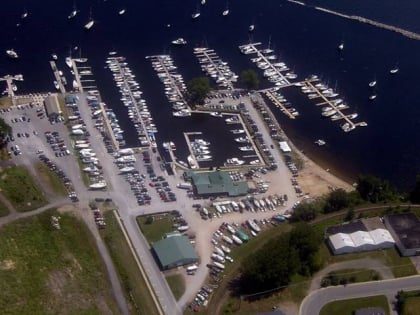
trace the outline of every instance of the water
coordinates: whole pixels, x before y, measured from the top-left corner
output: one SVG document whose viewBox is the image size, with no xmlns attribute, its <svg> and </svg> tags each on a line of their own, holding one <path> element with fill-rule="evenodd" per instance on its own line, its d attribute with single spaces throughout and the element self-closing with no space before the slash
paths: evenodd
<svg viewBox="0 0 420 315">
<path fill-rule="evenodd" d="M 248 25 L 255 24 L 252 40 L 267 43 L 269 39 L 277 54 L 301 77 L 316 73 L 337 90 L 354 111 L 359 113 L 359 119 L 368 122 L 369 127 L 359 128 L 347 134 L 341 131 L 338 123 L 321 118 L 320 109 L 292 88 L 285 92 L 301 114 L 294 122 L 275 110 L 278 119 L 297 146 L 326 167 L 339 170 L 345 177 L 354 178 L 360 173 L 368 173 L 388 179 L 403 190 L 413 186 L 416 173 L 420 173 L 420 147 L 417 134 L 420 126 L 420 110 L 418 92 L 420 43 L 391 32 L 283 1 L 269 0 L 263 2 L 253 0 L 229 1 L 230 16 L 221 17 L 227 3 L 222 0 L 207 1 L 198 20 L 190 19 L 199 1 L 158 0 L 154 1 L 104 1 L 100 0 L 76 1 L 80 12 L 73 21 L 66 20 L 73 7 L 73 0 L 62 1 L 59 6 L 53 0 L 35 1 L 2 0 L 1 52 L 12 47 L 22 56 L 15 62 L 7 59 L 3 53 L 0 57 L 0 74 L 24 73 L 25 81 L 19 84 L 19 91 L 52 91 L 53 76 L 48 63 L 52 52 L 57 53 L 62 63 L 72 47 L 78 46 L 80 50 L 73 50 L 72 54 L 76 56 L 80 53 L 89 58 L 99 88 L 106 103 L 116 111 L 125 130 L 128 144 L 136 144 L 135 133 L 130 133 L 130 125 L 109 70 L 104 69 L 107 51 L 116 50 L 125 57 L 137 78 L 159 130 L 157 137 L 159 142 L 171 140 L 176 142 L 181 159 L 185 159 L 185 147 L 182 130 L 202 131 L 213 138 L 211 142 L 229 148 L 231 142 L 218 140 L 219 121 L 213 117 L 185 119 L 174 119 L 171 115 L 162 87 L 145 55 L 171 53 L 180 73 L 187 80 L 202 74 L 192 51 L 193 46 L 206 45 L 215 50 L 222 59 L 228 62 L 235 72 L 254 67 L 248 57 L 240 54 L 237 46 L 249 40 Z M 420 32 L 420 24 L 416 18 L 420 10 L 420 4 L 413 0 L 402 3 L 393 0 L 379 1 L 375 0 L 330 2 L 313 0 L 312 3 L 350 14 L 356 14 Z M 368 99 L 370 92 L 368 84 L 375 77 L 377 81 L 377 100 L 371 103 Z M 178 37 L 184 37 L 190 45 L 181 48 L 170 45 L 170 41 Z M 96 22 L 91 31 L 85 31 L 83 25 L 88 21 L 90 8 Z M 327 140 L 327 146 L 318 147 L 313 143 L 318 137 Z M 401 71 L 396 75 L 390 75 L 389 71 L 397 62 Z M 337 45 L 343 40 L 346 45 L 342 55 L 337 53 Z M 30 14 L 26 20 L 19 21 L 25 6 Z M 128 12 L 120 17 L 118 11 L 123 5 Z"/>
</svg>

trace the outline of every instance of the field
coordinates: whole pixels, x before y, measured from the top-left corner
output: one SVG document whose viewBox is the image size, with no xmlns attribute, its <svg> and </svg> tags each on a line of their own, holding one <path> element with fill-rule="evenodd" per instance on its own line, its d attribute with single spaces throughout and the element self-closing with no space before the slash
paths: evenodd
<svg viewBox="0 0 420 315">
<path fill-rule="evenodd" d="M 0 188 L 4 196 L 6 197 L 16 210 L 22 212 L 34 210 L 46 204 L 47 202 L 43 192 L 39 189 L 30 175 L 24 167 L 7 167 L 0 170 Z"/>
<path fill-rule="evenodd" d="M 137 222 L 143 234 L 149 243 L 151 244 L 159 240 L 163 237 L 165 233 L 171 232 L 175 230 L 172 226 L 173 226 L 173 216 L 169 213 L 163 213 L 161 214 L 157 214 L 153 215 L 153 222 L 149 224 L 147 222 L 149 215 L 145 216 L 141 216 L 137 217 Z"/>
<path fill-rule="evenodd" d="M 332 302 L 324 306 L 321 310 L 320 315 L 329 315 L 333 314 L 348 315 L 353 315 L 356 310 L 361 308 L 372 307 L 380 307 L 385 310 L 385 314 L 389 315 L 389 308 L 386 296 L 371 296 L 373 297 L 359 298 L 355 299 L 343 300 Z"/>
<path fill-rule="evenodd" d="M 129 303 L 131 313 L 136 314 L 156 314 L 158 313 L 149 291 L 147 288 L 146 283 L 134 259 L 127 242 L 121 230 L 113 211 L 107 211 L 104 215 L 108 227 L 100 232 L 106 244 L 109 252 L 120 279 L 121 284 L 125 294 L 126 299 Z"/>
<path fill-rule="evenodd" d="M 177 300 L 182 296 L 185 291 L 185 282 L 183 276 L 179 274 L 172 274 L 174 275 L 170 275 L 166 276 L 166 280 L 176 300 Z"/>
<path fill-rule="evenodd" d="M 47 185 L 49 189 L 57 195 L 66 196 L 67 196 L 67 190 L 62 180 L 56 173 L 51 171 L 45 164 L 41 163 L 37 163 L 35 166 L 35 169 L 39 177 L 40 182 L 41 181 Z"/>
<path fill-rule="evenodd" d="M 118 313 L 118 309 L 114 301 L 106 270 L 95 244 L 94 240 L 85 224 L 69 214 L 60 214 L 55 210 L 50 210 L 39 215 L 19 220 L 15 222 L 2 227 L 0 231 L 1 244 L 0 249 L 0 305 L 2 314 L 107 314 Z M 51 215 L 59 216 L 60 229 L 53 228 L 51 224 Z"/>
<path fill-rule="evenodd" d="M 8 215 L 10 212 L 6 205 L 0 200 L 0 217 Z"/>
<path fill-rule="evenodd" d="M 381 276 L 378 272 L 374 270 L 364 269 L 340 269 L 342 270 L 337 270 L 329 273 L 327 276 L 322 279 L 321 285 L 324 287 L 332 285 L 337 285 L 342 284 L 373 281 L 381 280 Z"/>
</svg>

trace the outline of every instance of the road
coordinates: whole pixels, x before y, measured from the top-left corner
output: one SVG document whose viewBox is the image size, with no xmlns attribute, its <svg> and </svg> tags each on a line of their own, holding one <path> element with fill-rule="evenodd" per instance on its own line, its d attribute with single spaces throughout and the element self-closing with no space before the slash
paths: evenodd
<svg viewBox="0 0 420 315">
<path fill-rule="evenodd" d="M 324 305 L 331 302 L 340 300 L 372 296 L 381 295 L 385 295 L 389 297 L 394 296 L 401 290 L 408 291 L 420 289 L 420 276 L 414 276 L 402 278 L 378 281 L 352 284 L 345 286 L 338 286 L 325 288 L 314 291 L 307 296 L 302 302 L 299 311 L 299 315 L 313 315 L 318 314 Z"/>
</svg>

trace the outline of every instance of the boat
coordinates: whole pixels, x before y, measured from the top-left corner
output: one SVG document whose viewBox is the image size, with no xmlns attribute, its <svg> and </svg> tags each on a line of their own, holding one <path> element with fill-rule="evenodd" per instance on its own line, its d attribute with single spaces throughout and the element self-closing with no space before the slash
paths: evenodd
<svg viewBox="0 0 420 315">
<path fill-rule="evenodd" d="M 206 4 L 206 0 L 201 0 L 201 5 L 205 5 Z"/>
<path fill-rule="evenodd" d="M 369 100 L 375 100 L 377 96 L 376 94 L 373 94 L 369 96 Z"/>
<path fill-rule="evenodd" d="M 230 12 L 229 9 L 227 9 L 223 11 L 222 14 L 223 16 L 227 16 L 229 13 Z"/>
<path fill-rule="evenodd" d="M 251 24 L 248 29 L 250 31 L 248 32 L 252 32 L 255 28 L 255 25 L 253 24 Z"/>
<path fill-rule="evenodd" d="M 246 137 L 238 137 L 240 138 L 235 138 L 235 141 L 239 143 L 248 143 L 249 141 L 250 140 Z"/>
<path fill-rule="evenodd" d="M 399 69 L 397 66 L 393 68 L 389 71 L 390 73 L 391 74 L 396 74 L 399 70 Z"/>
<path fill-rule="evenodd" d="M 124 15 L 126 11 L 125 9 L 122 9 L 118 11 L 119 16 L 120 15 Z"/>
<path fill-rule="evenodd" d="M 374 80 L 369 83 L 369 87 L 375 87 L 377 82 L 375 81 L 377 80 Z"/>
<path fill-rule="evenodd" d="M 212 158 L 212 156 L 210 155 L 202 154 L 204 155 L 199 154 L 201 155 L 197 155 L 196 158 L 197 161 L 202 161 L 211 160 Z"/>
<path fill-rule="evenodd" d="M 345 123 L 341 126 L 341 127 L 344 132 L 348 132 L 354 129 L 355 129 L 355 125 L 353 124 L 349 125 L 351 124 L 347 122 Z"/>
<path fill-rule="evenodd" d="M 187 41 L 186 40 L 182 38 L 178 38 L 178 39 L 172 41 L 171 43 L 175 45 L 186 45 L 187 43 Z"/>
<path fill-rule="evenodd" d="M 196 19 L 201 15 L 198 5 L 196 11 L 196 12 L 191 15 L 192 19 Z"/>
<path fill-rule="evenodd" d="M 187 109 L 181 109 L 180 111 L 174 112 L 173 111 L 173 116 L 176 117 L 187 117 L 191 116 L 191 112 Z"/>
<path fill-rule="evenodd" d="M 53 81 L 54 86 L 58 91 L 60 88 L 59 83 L 57 81 Z"/>
<path fill-rule="evenodd" d="M 254 232 L 259 233 L 261 230 L 261 228 L 253 221 L 249 219 L 248 221 L 247 219 L 247 222 L 249 226 Z"/>
<path fill-rule="evenodd" d="M 315 141 L 315 145 L 316 143 L 318 146 L 322 146 L 326 144 L 326 143 L 323 139 L 319 139 Z"/>
<path fill-rule="evenodd" d="M 337 111 L 333 109 L 334 110 L 330 110 L 328 111 L 322 112 L 322 116 L 327 117 L 331 116 L 337 113 Z"/>
<path fill-rule="evenodd" d="M 135 168 L 133 167 L 124 167 L 120 169 L 120 172 L 123 173 L 127 173 L 134 172 L 135 170 Z"/>
<path fill-rule="evenodd" d="M 66 65 L 70 68 L 72 68 L 72 66 L 73 66 L 71 57 L 66 57 L 65 60 Z"/>
<path fill-rule="evenodd" d="M 75 5 L 74 4 L 73 9 L 69 15 L 68 14 L 68 19 L 72 19 L 77 15 L 79 11 L 77 9 Z"/>
<path fill-rule="evenodd" d="M 22 15 L 21 14 L 21 19 L 25 19 L 28 15 L 28 11 L 26 9 Z"/>
<path fill-rule="evenodd" d="M 51 54 L 52 59 L 54 60 L 58 60 L 58 58 L 57 54 L 53 53 L 54 54 Z"/>
<path fill-rule="evenodd" d="M 72 84 L 74 89 L 78 89 L 79 87 L 79 85 L 76 80 L 73 80 Z"/>
<path fill-rule="evenodd" d="M 84 25 L 84 28 L 88 30 L 91 29 L 94 24 L 94 20 L 92 19 L 90 20 L 89 21 L 89 22 Z"/>
<path fill-rule="evenodd" d="M 19 58 L 18 54 L 16 53 L 14 49 L 8 49 L 10 50 L 6 50 L 6 54 L 11 58 L 15 59 Z"/>
<path fill-rule="evenodd" d="M 223 245 L 221 245 L 221 249 L 222 249 L 224 253 L 228 254 L 232 252 L 231 251 L 230 248 Z"/>
<path fill-rule="evenodd" d="M 354 113 L 349 115 L 346 117 L 349 119 L 354 119 L 358 117 L 358 113 Z"/>
<path fill-rule="evenodd" d="M 254 150 L 252 146 L 248 145 L 249 146 L 243 146 L 239 147 L 239 150 L 244 151 L 252 151 Z"/>
<path fill-rule="evenodd" d="M 338 46 L 338 50 L 342 51 L 344 48 L 344 44 L 342 41 Z"/>
<path fill-rule="evenodd" d="M 238 134 L 245 133 L 245 130 L 243 129 L 234 129 L 230 131 L 234 134 Z"/>
<path fill-rule="evenodd" d="M 223 117 L 223 114 L 219 112 L 212 112 L 211 111 L 210 116 L 215 117 L 223 118 L 221 117 Z"/>
<path fill-rule="evenodd" d="M 226 163 L 223 164 L 226 166 L 237 166 L 242 165 L 246 162 L 243 160 L 241 160 L 235 157 L 233 157 L 235 158 L 227 159 Z"/>
</svg>

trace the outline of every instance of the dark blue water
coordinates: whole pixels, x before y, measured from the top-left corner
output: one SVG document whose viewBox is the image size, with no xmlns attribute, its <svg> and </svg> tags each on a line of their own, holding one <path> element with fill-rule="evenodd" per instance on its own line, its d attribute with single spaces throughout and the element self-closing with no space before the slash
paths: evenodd
<svg viewBox="0 0 420 315">
<path fill-rule="evenodd" d="M 158 79 L 145 55 L 170 53 L 186 81 L 202 73 L 192 51 L 193 46 L 206 45 L 215 50 L 223 60 L 227 61 L 235 72 L 254 67 L 247 57 L 240 54 L 237 46 L 249 41 L 248 26 L 252 23 L 257 25 L 251 39 L 268 44 L 269 39 L 277 54 L 302 77 L 315 73 L 339 91 L 341 96 L 369 125 L 346 134 L 341 131 L 338 124 L 321 118 L 320 111 L 314 104 L 292 89 L 285 92 L 301 114 L 294 122 L 277 112 L 278 119 L 295 143 L 310 156 L 327 167 L 339 170 L 351 179 L 362 173 L 369 173 L 388 179 L 403 190 L 413 186 L 416 173 L 420 173 L 420 142 L 417 137 L 420 124 L 420 109 L 418 88 L 420 68 L 420 42 L 402 36 L 398 34 L 283 1 L 229 0 L 230 16 L 222 17 L 221 12 L 225 9 L 226 0 L 208 0 L 198 20 L 194 21 L 190 18 L 199 1 L 162 0 L 148 1 L 104 1 L 100 0 L 76 1 L 81 13 L 73 20 L 68 22 L 67 17 L 73 7 L 73 0 L 60 1 L 60 6 L 53 0 L 34 1 L 2 0 L 2 8 L 0 53 L 12 46 L 21 56 L 17 62 L 11 62 L 4 54 L 0 54 L 0 74 L 24 73 L 25 81 L 19 84 L 19 91 L 51 91 L 53 77 L 48 64 L 52 52 L 57 53 L 62 60 L 69 54 L 71 47 L 78 46 L 80 51 L 72 51 L 72 55 L 82 54 L 93 68 L 97 84 L 106 103 L 117 111 L 121 123 L 129 130 L 130 125 L 109 71 L 104 68 L 108 51 L 115 50 L 124 55 L 136 76 L 156 122 L 159 132 L 157 136 L 159 141 L 175 140 L 180 151 L 184 150 L 182 130 L 201 131 L 215 130 L 220 126 L 210 120 L 205 122 L 200 118 L 174 120 Z M 420 24 L 416 19 L 420 10 L 420 4 L 413 0 L 398 1 L 392 0 L 371 0 L 315 1 L 311 3 L 347 13 L 359 15 L 419 32 Z M 377 79 L 377 101 L 368 102 L 369 90 L 368 84 L 373 78 Z M 170 46 L 170 40 L 183 36 L 190 44 L 182 48 Z M 85 31 L 82 26 L 88 21 L 90 8 L 96 23 L 90 31 Z M 319 149 L 312 142 L 319 138 L 325 139 L 328 145 Z M 389 71 L 397 62 L 401 71 L 396 75 L 390 75 Z M 337 46 L 343 39 L 345 44 L 344 54 L 337 54 Z M 135 143 L 135 135 L 125 132 L 129 144 Z M 30 12 L 26 21 L 19 20 L 25 8 Z M 116 13 L 123 5 L 127 11 L 123 17 Z"/>
</svg>

